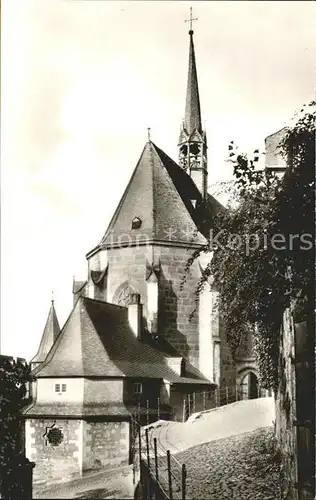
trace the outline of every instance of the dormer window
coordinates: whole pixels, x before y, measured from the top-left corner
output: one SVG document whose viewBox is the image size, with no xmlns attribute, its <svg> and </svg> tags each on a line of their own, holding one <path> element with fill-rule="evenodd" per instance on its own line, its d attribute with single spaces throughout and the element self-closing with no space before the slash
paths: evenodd
<svg viewBox="0 0 316 500">
<path fill-rule="evenodd" d="M 139 229 L 141 226 L 142 222 L 140 218 L 139 217 L 135 217 L 132 221 L 132 229 Z"/>
</svg>

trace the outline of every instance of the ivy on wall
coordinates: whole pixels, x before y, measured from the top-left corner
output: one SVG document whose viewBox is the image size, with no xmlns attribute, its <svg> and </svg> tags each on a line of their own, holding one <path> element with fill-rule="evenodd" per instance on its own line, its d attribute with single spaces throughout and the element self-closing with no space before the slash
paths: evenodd
<svg viewBox="0 0 316 500">
<path fill-rule="evenodd" d="M 312 102 L 303 108 L 286 129 L 284 137 L 278 148 L 288 164 L 282 180 L 263 170 L 258 170 L 255 160 L 234 151 L 233 142 L 230 146 L 232 167 L 234 171 L 234 182 L 229 186 L 230 200 L 227 210 L 218 214 L 213 221 L 213 227 L 208 244 L 204 249 L 197 251 L 188 264 L 188 268 L 199 253 L 213 251 L 212 258 L 202 275 L 199 288 L 212 276 L 220 297 L 221 314 L 226 328 L 227 339 L 234 354 L 240 342 L 242 333 L 245 327 L 252 331 L 254 338 L 254 349 L 259 367 L 261 387 L 275 389 L 277 384 L 277 371 L 279 356 L 280 328 L 284 311 L 291 303 L 295 303 L 294 316 L 295 321 L 302 321 L 313 315 L 314 293 L 314 261 L 315 155 L 315 127 L 316 103 Z"/>
</svg>

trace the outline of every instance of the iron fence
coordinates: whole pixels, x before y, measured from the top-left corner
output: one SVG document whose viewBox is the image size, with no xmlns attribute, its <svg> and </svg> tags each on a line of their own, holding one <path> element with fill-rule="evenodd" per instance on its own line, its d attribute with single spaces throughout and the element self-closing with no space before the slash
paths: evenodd
<svg viewBox="0 0 316 500">
<path fill-rule="evenodd" d="M 136 411 L 132 418 L 133 454 L 133 471 L 134 485 L 137 481 L 136 476 L 138 471 L 138 483 L 136 489 L 136 498 L 144 500 L 154 499 L 157 500 L 186 500 L 186 465 L 182 464 L 174 457 L 170 451 L 165 449 L 150 432 L 151 429 L 142 427 L 135 417 Z"/>
</svg>

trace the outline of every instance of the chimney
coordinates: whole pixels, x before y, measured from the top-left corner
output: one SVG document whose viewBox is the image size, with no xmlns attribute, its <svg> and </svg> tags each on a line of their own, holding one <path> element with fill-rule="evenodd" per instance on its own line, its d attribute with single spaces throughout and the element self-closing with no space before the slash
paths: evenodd
<svg viewBox="0 0 316 500">
<path fill-rule="evenodd" d="M 140 294 L 136 293 L 130 294 L 130 302 L 128 306 L 128 318 L 129 324 L 136 338 L 141 339 L 142 333 L 142 311 L 143 307 L 140 301 Z"/>
</svg>

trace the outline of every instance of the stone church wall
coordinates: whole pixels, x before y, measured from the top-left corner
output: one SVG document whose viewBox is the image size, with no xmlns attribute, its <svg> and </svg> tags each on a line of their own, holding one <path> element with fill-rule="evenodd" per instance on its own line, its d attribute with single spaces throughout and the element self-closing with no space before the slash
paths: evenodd
<svg viewBox="0 0 316 500">
<path fill-rule="evenodd" d="M 188 260 L 192 256 L 192 251 L 184 248 L 166 247 L 160 247 L 159 251 L 161 263 L 161 272 L 159 286 L 159 318 L 158 322 L 159 330 L 172 343 L 182 356 L 186 357 L 194 366 L 199 367 L 199 341 L 198 306 L 195 293 L 200 275 L 197 260 L 192 266 L 189 273 L 185 275 L 185 267 Z M 181 288 L 181 282 L 185 277 L 185 282 Z"/>
<path fill-rule="evenodd" d="M 223 321 L 219 318 L 219 335 L 221 352 L 220 357 L 220 377 L 219 384 L 221 389 L 229 388 L 236 393 L 236 368 L 235 364 L 230 347 L 227 340 L 224 326 Z"/>
<path fill-rule="evenodd" d="M 149 267 L 153 264 L 159 269 L 158 302 L 158 332 L 166 337 L 182 356 L 188 359 L 195 367 L 199 368 L 199 307 L 195 293 L 201 274 L 198 261 L 194 262 L 188 274 L 185 273 L 186 263 L 193 253 L 192 249 L 167 245 L 165 246 L 139 245 L 131 247 L 107 249 L 106 254 L 106 259 L 108 266 L 107 289 L 95 286 L 93 298 L 98 298 L 105 301 L 117 303 L 120 295 L 129 285 L 136 293 L 140 293 L 142 302 L 145 321 L 148 316 L 147 303 L 147 284 L 146 280 Z M 217 382 L 221 385 L 235 385 L 235 367 L 222 325 L 216 326 L 212 324 L 212 334 L 220 340 L 220 365 L 218 369 L 220 377 Z M 98 254 L 90 258 L 89 267 L 97 268 L 101 258 Z M 209 352 L 211 358 L 213 353 Z"/>
<path fill-rule="evenodd" d="M 148 316 L 147 305 L 147 287 L 146 276 L 148 265 L 160 261 L 158 309 L 159 313 L 158 322 L 158 331 L 167 337 L 175 347 L 197 367 L 199 354 L 198 339 L 198 316 L 197 312 L 190 320 L 190 316 L 197 308 L 195 292 L 200 274 L 197 262 L 195 262 L 181 290 L 181 282 L 184 276 L 186 262 L 192 253 L 192 249 L 181 248 L 166 246 L 148 246 L 129 247 L 112 249 L 107 252 L 109 265 L 107 290 L 95 290 L 93 298 L 97 298 L 116 303 L 120 286 L 129 284 L 135 291 L 141 295 L 141 301 L 144 305 L 144 318 Z"/>
</svg>

